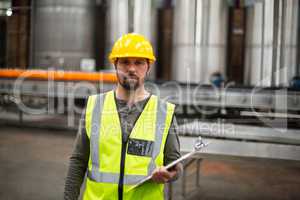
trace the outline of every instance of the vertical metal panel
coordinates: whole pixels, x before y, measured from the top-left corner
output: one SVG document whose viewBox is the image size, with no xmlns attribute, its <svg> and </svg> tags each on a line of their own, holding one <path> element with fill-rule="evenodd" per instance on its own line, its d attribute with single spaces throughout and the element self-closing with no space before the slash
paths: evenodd
<svg viewBox="0 0 300 200">
<path fill-rule="evenodd" d="M 274 74 L 275 70 L 276 72 L 277 64 L 278 50 L 277 46 L 278 46 L 279 24 L 279 2 L 280 4 L 279 0 L 274 0 L 274 10 L 273 17 L 274 21 L 273 32 L 273 44 L 272 61 L 272 70 L 273 74 L 272 78 L 271 83 L 273 86 L 276 84 L 276 73 Z"/>
<path fill-rule="evenodd" d="M 33 51 L 34 55 L 32 64 L 34 68 L 42 68 L 55 67 L 67 70 L 80 70 L 80 62 L 82 58 L 94 58 L 94 10 L 93 6 L 94 4 L 92 0 L 34 0 L 34 11 L 35 13 L 33 33 L 34 36 L 33 41 Z"/>
<path fill-rule="evenodd" d="M 261 70 L 262 81 L 262 85 L 265 86 L 271 86 L 272 78 L 274 75 L 272 71 L 272 64 L 273 46 L 273 42 L 274 38 L 273 34 L 274 20 L 274 0 L 270 0 L 268 1 L 264 1 L 262 4 L 263 13 L 262 16 L 262 24 L 261 22 L 262 28 L 262 39 L 261 64 L 263 66 Z"/>
<path fill-rule="evenodd" d="M 228 8 L 226 2 L 222 0 L 215 0 L 211 1 L 210 12 L 210 16 L 209 37 L 208 42 L 209 40 L 208 49 L 209 47 L 207 70 L 206 77 L 205 75 L 204 83 L 209 83 L 209 78 L 214 72 L 218 71 L 221 73 L 225 73 L 225 60 L 227 40 L 228 16 Z"/>
<path fill-rule="evenodd" d="M 270 0 L 268 1 L 260 1 L 255 4 L 252 8 L 248 8 L 247 21 L 248 21 L 247 26 L 246 52 L 245 73 L 245 84 L 257 86 L 270 86 L 273 74 L 272 73 L 273 34 L 273 15 L 274 1 Z"/>
<path fill-rule="evenodd" d="M 106 42 L 106 51 L 105 56 L 106 60 L 105 62 L 108 67 L 113 70 L 113 65 L 111 65 L 107 59 L 114 43 L 119 38 L 123 35 L 129 32 L 134 32 L 139 33 L 145 36 L 152 44 L 155 52 L 156 46 L 156 39 L 155 35 L 156 29 L 156 11 L 152 0 L 142 0 L 144 1 L 136 0 L 112 0 L 108 2 L 107 22 L 106 29 L 107 33 Z M 151 69 L 150 77 L 155 78 L 155 69 Z"/>
<path fill-rule="evenodd" d="M 156 8 L 154 5 L 153 0 L 142 0 L 144 1 L 138 0 L 134 0 L 134 8 L 133 15 L 134 13 L 133 20 L 133 30 L 134 32 L 139 33 L 145 36 L 151 43 L 155 53 L 157 49 L 156 50 L 157 45 L 156 44 L 156 29 L 157 13 Z M 155 79 L 156 69 L 156 63 L 153 65 L 149 75 L 150 79 Z"/>
<path fill-rule="evenodd" d="M 183 82 L 194 80 L 192 81 L 198 81 L 200 77 L 194 77 L 193 75 L 195 71 L 194 54 L 194 36 L 195 28 L 194 23 L 195 17 L 195 0 L 180 0 L 176 1 L 174 17 L 174 23 L 173 58 L 173 79 Z"/>
<path fill-rule="evenodd" d="M 278 32 L 278 36 L 277 41 L 278 39 L 276 46 L 274 46 L 272 47 L 277 49 L 277 57 L 273 59 L 277 60 L 276 61 L 276 65 L 275 68 L 273 72 L 275 81 L 274 80 L 274 85 L 277 86 L 279 86 L 280 85 L 281 75 L 282 77 L 281 72 L 282 72 L 280 67 L 281 57 L 282 59 L 281 52 L 281 46 L 282 40 L 281 42 L 282 32 L 282 23 L 283 5 L 282 7 L 283 1 L 279 1 L 278 8 L 279 15 L 278 18 L 278 26 L 277 28 Z"/>
<path fill-rule="evenodd" d="M 202 83 L 209 83 L 209 76 L 214 72 L 219 70 L 222 74 L 225 70 L 225 56 L 227 20 L 227 6 L 226 1 L 218 0 L 210 1 L 212 0 L 195 0 L 191 1 L 187 0 L 177 0 L 175 6 L 174 30 L 173 63 L 173 78 L 179 81 L 184 82 L 188 81 Z"/>
<path fill-rule="evenodd" d="M 173 8 L 171 7 L 167 7 L 165 8 L 160 8 L 158 11 L 158 19 L 157 42 L 157 65 L 160 67 L 156 70 L 157 78 L 159 79 L 166 80 L 170 80 L 171 78 L 171 70 L 172 64 L 171 66 L 172 56 L 172 44 L 173 30 L 172 32 L 173 26 Z"/>
<path fill-rule="evenodd" d="M 286 57 L 285 66 L 288 70 L 287 76 L 287 80 L 286 84 L 288 85 L 290 81 L 297 73 L 296 59 L 297 45 L 297 22 L 298 18 L 297 17 L 297 13 L 299 12 L 297 4 L 300 2 L 298 1 L 292 0 L 288 0 L 287 3 L 287 12 L 286 24 L 287 22 L 286 30 L 287 34 L 286 35 L 285 54 L 287 55 Z"/>
<path fill-rule="evenodd" d="M 277 72 L 276 70 L 277 75 L 277 79 L 276 81 L 277 85 L 288 86 L 289 82 L 293 77 L 297 75 L 296 53 L 297 49 L 297 23 L 298 17 L 297 19 L 298 8 L 297 4 L 300 2 L 291 0 L 281 1 L 281 16 L 279 29 L 280 35 L 279 49 L 280 53 L 279 60 L 279 66 Z"/>
<path fill-rule="evenodd" d="M 124 34 L 129 32 L 128 31 L 128 0 L 112 0 L 108 1 L 107 24 L 106 28 L 107 34 L 107 38 L 106 43 L 107 41 L 106 48 L 106 66 L 110 66 L 111 69 L 113 69 L 113 66 L 109 64 L 108 57 L 108 56 L 115 41 Z"/>
<path fill-rule="evenodd" d="M 150 30 L 154 27 L 151 27 L 151 3 L 152 5 L 151 0 L 142 0 L 144 1 L 139 0 L 135 0 L 134 11 L 134 32 L 138 33 L 143 34 L 146 38 L 151 39 L 152 35 Z"/>
<path fill-rule="evenodd" d="M 296 64 L 297 68 L 296 69 L 296 75 L 299 76 L 300 76 L 300 3 L 298 0 L 297 5 L 298 3 L 297 7 L 298 11 L 297 14 L 298 12 L 297 17 L 297 49 Z"/>
<path fill-rule="evenodd" d="M 297 40 L 296 42 L 297 23 L 298 1 L 292 0 L 285 0 L 283 1 L 273 0 L 263 1 L 264 0 L 256 2 L 253 8 L 252 16 L 248 16 L 248 20 L 253 22 L 248 24 L 250 33 L 247 37 L 246 60 L 246 65 L 247 73 L 245 77 L 249 76 L 249 82 L 244 82 L 257 86 L 287 86 L 291 78 L 296 75 L 296 48 Z"/>
</svg>

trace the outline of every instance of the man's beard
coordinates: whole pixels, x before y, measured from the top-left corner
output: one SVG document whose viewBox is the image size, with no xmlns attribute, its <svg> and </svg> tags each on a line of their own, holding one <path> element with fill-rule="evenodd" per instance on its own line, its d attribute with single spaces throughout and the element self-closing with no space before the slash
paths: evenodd
<svg viewBox="0 0 300 200">
<path fill-rule="evenodd" d="M 135 78 L 131 76 L 132 77 L 128 76 L 130 77 L 126 76 L 123 76 L 123 80 L 122 82 L 120 78 L 117 79 L 119 80 L 119 84 L 125 89 L 129 91 L 134 91 L 140 86 L 139 82 L 139 78 L 137 77 L 135 77 Z M 137 80 L 133 82 L 132 82 L 128 79 L 131 78 Z"/>
</svg>

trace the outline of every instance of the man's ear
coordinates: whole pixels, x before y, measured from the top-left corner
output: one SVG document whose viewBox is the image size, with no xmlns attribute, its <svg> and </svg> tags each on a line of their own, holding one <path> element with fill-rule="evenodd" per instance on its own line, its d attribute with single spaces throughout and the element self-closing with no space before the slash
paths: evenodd
<svg viewBox="0 0 300 200">
<path fill-rule="evenodd" d="M 151 66 L 149 60 L 147 60 L 147 66 L 148 66 L 146 74 L 149 75 L 150 70 Z"/>
<path fill-rule="evenodd" d="M 148 64 L 148 68 L 146 73 L 147 77 L 150 73 L 150 68 L 151 68 L 150 64 Z"/>
<path fill-rule="evenodd" d="M 116 71 L 117 70 L 117 66 L 118 58 L 114 61 L 114 65 Z"/>
</svg>

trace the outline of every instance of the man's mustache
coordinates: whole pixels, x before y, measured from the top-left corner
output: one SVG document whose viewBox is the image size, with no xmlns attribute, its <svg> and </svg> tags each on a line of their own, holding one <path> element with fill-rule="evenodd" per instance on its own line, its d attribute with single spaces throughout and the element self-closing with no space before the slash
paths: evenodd
<svg viewBox="0 0 300 200">
<path fill-rule="evenodd" d="M 132 80 L 132 78 L 137 79 L 139 79 L 139 77 L 134 74 L 128 74 L 130 75 L 125 75 L 126 80 L 127 79 L 131 78 Z"/>
</svg>

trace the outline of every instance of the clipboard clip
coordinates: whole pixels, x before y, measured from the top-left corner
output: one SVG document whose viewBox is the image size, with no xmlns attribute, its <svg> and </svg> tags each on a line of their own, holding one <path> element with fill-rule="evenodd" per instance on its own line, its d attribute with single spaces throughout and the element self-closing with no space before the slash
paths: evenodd
<svg viewBox="0 0 300 200">
<path fill-rule="evenodd" d="M 207 144 L 203 142 L 203 140 L 201 136 L 199 136 L 195 141 L 194 145 L 194 149 L 197 153 L 198 152 L 204 147 L 208 145 L 208 142 Z"/>
</svg>

